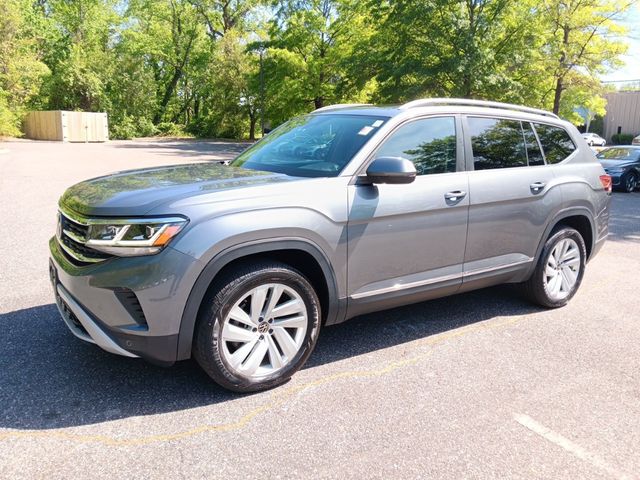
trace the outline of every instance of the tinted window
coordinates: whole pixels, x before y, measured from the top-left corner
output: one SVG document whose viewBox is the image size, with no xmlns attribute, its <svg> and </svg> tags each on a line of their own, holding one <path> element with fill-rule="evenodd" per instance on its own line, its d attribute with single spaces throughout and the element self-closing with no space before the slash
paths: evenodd
<svg viewBox="0 0 640 480">
<path fill-rule="evenodd" d="M 536 123 L 535 128 L 544 152 L 547 163 L 552 164 L 561 162 L 569 156 L 576 148 L 569 135 L 563 128 L 549 125 Z"/>
<path fill-rule="evenodd" d="M 315 177 L 337 176 L 348 162 L 385 122 L 388 118 L 368 116 L 335 114 L 301 116 L 289 121 L 272 132 L 262 140 L 236 158 L 230 165 L 256 170 L 276 172 L 294 176 Z"/>
<path fill-rule="evenodd" d="M 518 167 L 527 165 L 523 133 L 519 121 L 511 120 L 469 117 L 468 122 L 470 130 L 475 170 Z"/>
<path fill-rule="evenodd" d="M 529 166 L 541 165 L 545 164 L 544 158 L 541 151 L 533 129 L 533 125 L 527 122 L 526 123 L 522 123 L 525 139 L 527 151 L 527 157 Z"/>
<path fill-rule="evenodd" d="M 419 175 L 453 172 L 456 172 L 456 133 L 454 117 L 437 117 L 418 120 L 405 125 L 396 130 L 384 143 L 378 151 L 376 157 L 390 156 L 407 158 L 413 162 Z"/>
</svg>

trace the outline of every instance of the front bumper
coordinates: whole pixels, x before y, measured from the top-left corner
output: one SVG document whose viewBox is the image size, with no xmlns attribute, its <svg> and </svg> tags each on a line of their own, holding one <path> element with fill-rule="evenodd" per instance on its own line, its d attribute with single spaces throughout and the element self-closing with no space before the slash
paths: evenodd
<svg viewBox="0 0 640 480">
<path fill-rule="evenodd" d="M 198 262 L 192 257 L 169 248 L 156 255 L 142 257 L 116 258 L 87 266 L 76 266 L 66 257 L 55 237 L 50 240 L 50 274 L 59 310 L 67 326 L 76 337 L 95 344 L 109 352 L 129 357 L 140 357 L 157 364 L 170 365 L 176 361 L 180 323 L 188 295 L 199 271 Z"/>
<path fill-rule="evenodd" d="M 116 354 L 129 357 L 138 358 L 138 356 L 122 348 L 110 337 L 105 332 L 91 317 L 70 295 L 60 283 L 54 285 L 54 292 L 58 309 L 65 323 L 71 332 L 77 337 L 90 343 L 95 343 L 104 350 Z"/>
</svg>

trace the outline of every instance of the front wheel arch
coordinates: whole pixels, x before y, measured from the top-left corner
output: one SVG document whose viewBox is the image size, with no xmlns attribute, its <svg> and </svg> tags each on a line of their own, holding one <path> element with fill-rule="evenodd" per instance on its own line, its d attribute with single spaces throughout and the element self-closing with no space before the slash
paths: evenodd
<svg viewBox="0 0 640 480">
<path fill-rule="evenodd" d="M 202 304 L 210 288 L 223 269 L 235 262 L 257 256 L 262 256 L 272 258 L 281 256 L 284 251 L 297 251 L 308 255 L 314 259 L 320 270 L 326 286 L 326 308 L 323 304 L 324 318 L 324 323 L 330 324 L 339 322 L 344 315 L 344 306 L 338 301 L 338 292 L 335 274 L 327 257 L 316 245 L 306 240 L 289 238 L 287 239 L 272 239 L 265 241 L 260 241 L 239 245 L 226 250 L 215 257 L 205 266 L 192 288 L 182 315 L 178 337 L 177 360 L 184 360 L 191 357 L 192 346 L 196 321 Z M 298 268 L 295 264 L 291 267 Z"/>
</svg>

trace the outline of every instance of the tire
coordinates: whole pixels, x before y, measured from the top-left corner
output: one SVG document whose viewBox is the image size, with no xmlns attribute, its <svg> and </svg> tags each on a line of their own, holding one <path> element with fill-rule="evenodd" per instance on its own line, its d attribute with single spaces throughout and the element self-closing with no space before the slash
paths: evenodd
<svg viewBox="0 0 640 480">
<path fill-rule="evenodd" d="M 319 334 L 321 322 L 320 302 L 312 286 L 302 274 L 284 263 L 267 261 L 237 268 L 220 279 L 212 287 L 212 291 L 205 299 L 201 308 L 195 331 L 193 356 L 206 373 L 217 383 L 226 389 L 238 392 L 252 392 L 266 390 L 285 383 L 305 362 L 313 350 Z"/>
<path fill-rule="evenodd" d="M 621 185 L 623 190 L 627 193 L 631 193 L 637 188 L 638 184 L 638 175 L 634 172 L 629 172 L 622 178 Z"/>
<path fill-rule="evenodd" d="M 553 231 L 550 238 L 546 241 L 535 269 L 530 278 L 521 285 L 521 289 L 526 297 L 533 303 L 549 308 L 557 308 L 566 305 L 576 293 L 581 283 L 584 273 L 586 262 L 586 247 L 583 239 L 579 232 L 572 228 L 563 227 Z M 562 256 L 563 246 L 568 246 L 566 253 Z M 558 266 L 558 260 L 560 261 L 562 266 Z"/>
</svg>

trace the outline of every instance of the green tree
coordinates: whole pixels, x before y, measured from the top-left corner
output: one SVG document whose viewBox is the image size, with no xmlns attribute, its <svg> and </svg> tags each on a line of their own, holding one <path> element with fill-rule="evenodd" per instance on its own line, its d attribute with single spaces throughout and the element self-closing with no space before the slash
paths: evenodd
<svg viewBox="0 0 640 480">
<path fill-rule="evenodd" d="M 322 107 L 328 104 L 359 98 L 358 86 L 350 81 L 348 67 L 358 41 L 370 35 L 371 30 L 361 4 L 354 0 L 285 0 L 277 4 L 277 13 L 270 26 L 271 46 L 268 52 L 269 62 L 268 68 L 270 85 L 271 103 L 275 100 L 289 104 L 291 113 L 298 113 Z M 276 119 L 281 120 L 282 114 L 276 114 Z"/>
<path fill-rule="evenodd" d="M 45 86 L 50 108 L 55 109 L 97 111 L 109 109 L 109 100 L 105 93 L 106 84 L 113 74 L 113 59 L 111 45 L 119 18 L 115 10 L 115 0 L 50 0 L 46 5 L 45 12 L 56 27 L 47 40 L 51 46 L 44 58 L 52 73 Z"/>
<path fill-rule="evenodd" d="M 508 101 L 524 101 L 530 94 L 532 84 L 530 80 L 536 55 L 536 44 L 533 8 L 530 2 L 513 0 L 436 0 L 424 2 L 402 0 L 370 4 L 379 27 L 371 42 L 357 50 L 364 53 L 359 62 L 359 70 L 366 76 L 376 76 L 380 84 L 378 96 L 382 101 L 402 101 L 428 95 L 474 98 L 489 98 Z"/>
<path fill-rule="evenodd" d="M 0 5 L 0 136 L 16 136 L 20 134 L 19 127 L 26 108 L 38 102 L 42 81 L 49 74 L 49 70 L 40 59 L 38 48 L 38 27 L 42 25 L 38 13 L 30 2 L 25 0 L 4 0 Z"/>
<path fill-rule="evenodd" d="M 548 85 L 543 100 L 544 104 L 552 108 L 553 112 L 571 116 L 576 105 L 575 100 L 603 92 L 596 75 L 604 73 L 609 67 L 620 65 L 619 56 L 625 53 L 627 46 L 619 37 L 626 31 L 616 20 L 633 2 L 614 0 L 544 0 L 539 7 L 539 16 L 542 34 L 545 38 L 544 49 L 547 75 L 540 79 Z M 603 114 L 603 102 L 596 102 L 595 113 Z M 567 101 L 563 102 L 563 96 L 567 92 Z"/>
</svg>

